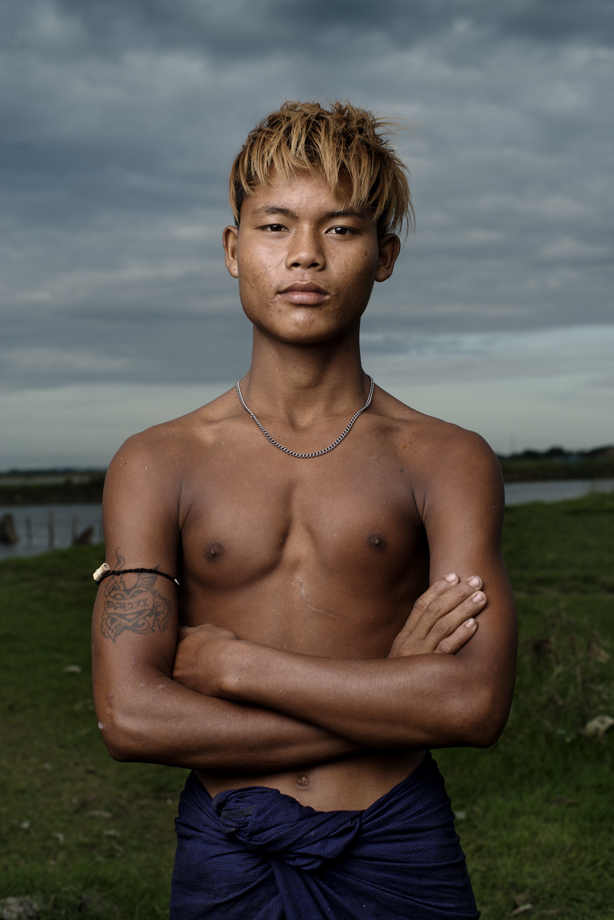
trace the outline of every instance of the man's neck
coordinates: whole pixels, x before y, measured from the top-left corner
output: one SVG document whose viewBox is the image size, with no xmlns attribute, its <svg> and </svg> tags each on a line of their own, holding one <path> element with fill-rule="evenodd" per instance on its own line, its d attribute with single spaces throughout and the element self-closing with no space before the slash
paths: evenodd
<svg viewBox="0 0 614 920">
<path fill-rule="evenodd" d="M 362 369 L 358 337 L 358 331 L 340 341 L 308 346 L 297 346 L 270 339 L 255 329 L 251 366 L 241 385 L 246 404 L 257 414 L 283 419 L 296 428 L 308 428 L 315 420 L 354 412 L 367 397 L 369 389 L 369 379 Z"/>
</svg>

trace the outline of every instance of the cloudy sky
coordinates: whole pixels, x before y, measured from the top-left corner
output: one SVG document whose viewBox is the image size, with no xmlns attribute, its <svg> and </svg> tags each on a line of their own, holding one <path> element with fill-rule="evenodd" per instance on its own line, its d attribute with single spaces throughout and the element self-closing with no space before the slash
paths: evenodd
<svg viewBox="0 0 614 920">
<path fill-rule="evenodd" d="M 380 384 L 418 409 L 478 430 L 501 452 L 528 447 L 589 447 L 614 441 L 614 312 L 612 308 L 613 146 L 614 3 L 607 0 L 144 0 L 4 0 L 0 9 L 0 426 L 0 468 L 106 464 L 123 439 L 136 430 L 194 409 L 230 386 L 249 366 L 250 329 L 222 260 L 220 232 L 228 221 L 227 178 L 230 162 L 253 124 L 287 98 L 344 99 L 414 123 L 413 131 L 398 134 L 398 145 L 410 169 L 418 225 L 391 280 L 378 287 L 363 326 L 364 367 Z"/>
</svg>

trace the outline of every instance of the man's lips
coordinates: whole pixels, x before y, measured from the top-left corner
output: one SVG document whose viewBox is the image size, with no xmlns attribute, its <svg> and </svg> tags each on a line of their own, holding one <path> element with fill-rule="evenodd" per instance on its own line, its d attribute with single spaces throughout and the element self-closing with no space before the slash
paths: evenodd
<svg viewBox="0 0 614 920">
<path fill-rule="evenodd" d="M 329 292 L 312 282 L 296 282 L 279 291 L 279 295 L 285 300 L 292 303 L 306 305 L 316 305 L 325 302 L 329 297 Z"/>
</svg>

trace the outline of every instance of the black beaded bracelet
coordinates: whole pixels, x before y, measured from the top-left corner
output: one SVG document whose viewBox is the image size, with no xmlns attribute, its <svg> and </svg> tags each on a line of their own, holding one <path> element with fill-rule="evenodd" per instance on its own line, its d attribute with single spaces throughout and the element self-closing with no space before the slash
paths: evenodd
<svg viewBox="0 0 614 920">
<path fill-rule="evenodd" d="M 112 570 L 107 563 L 103 563 L 93 574 L 93 578 L 95 582 L 99 583 L 107 577 L 112 575 L 119 576 L 128 573 L 133 573 L 138 574 L 147 573 L 161 576 L 173 582 L 180 587 L 180 582 L 172 576 L 157 569 L 147 568 L 131 568 L 120 570 Z"/>
</svg>

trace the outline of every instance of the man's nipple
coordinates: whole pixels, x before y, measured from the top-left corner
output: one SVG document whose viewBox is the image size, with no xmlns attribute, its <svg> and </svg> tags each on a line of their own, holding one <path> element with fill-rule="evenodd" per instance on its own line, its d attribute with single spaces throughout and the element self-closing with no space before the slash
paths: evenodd
<svg viewBox="0 0 614 920">
<path fill-rule="evenodd" d="M 222 543 L 218 542 L 214 542 L 207 545 L 204 555 L 207 560 L 211 562 L 217 562 L 224 556 L 226 549 Z"/>
<path fill-rule="evenodd" d="M 379 552 L 385 551 L 388 545 L 386 540 L 381 534 L 373 532 L 368 535 L 367 539 L 367 543 L 369 547 Z"/>
</svg>

